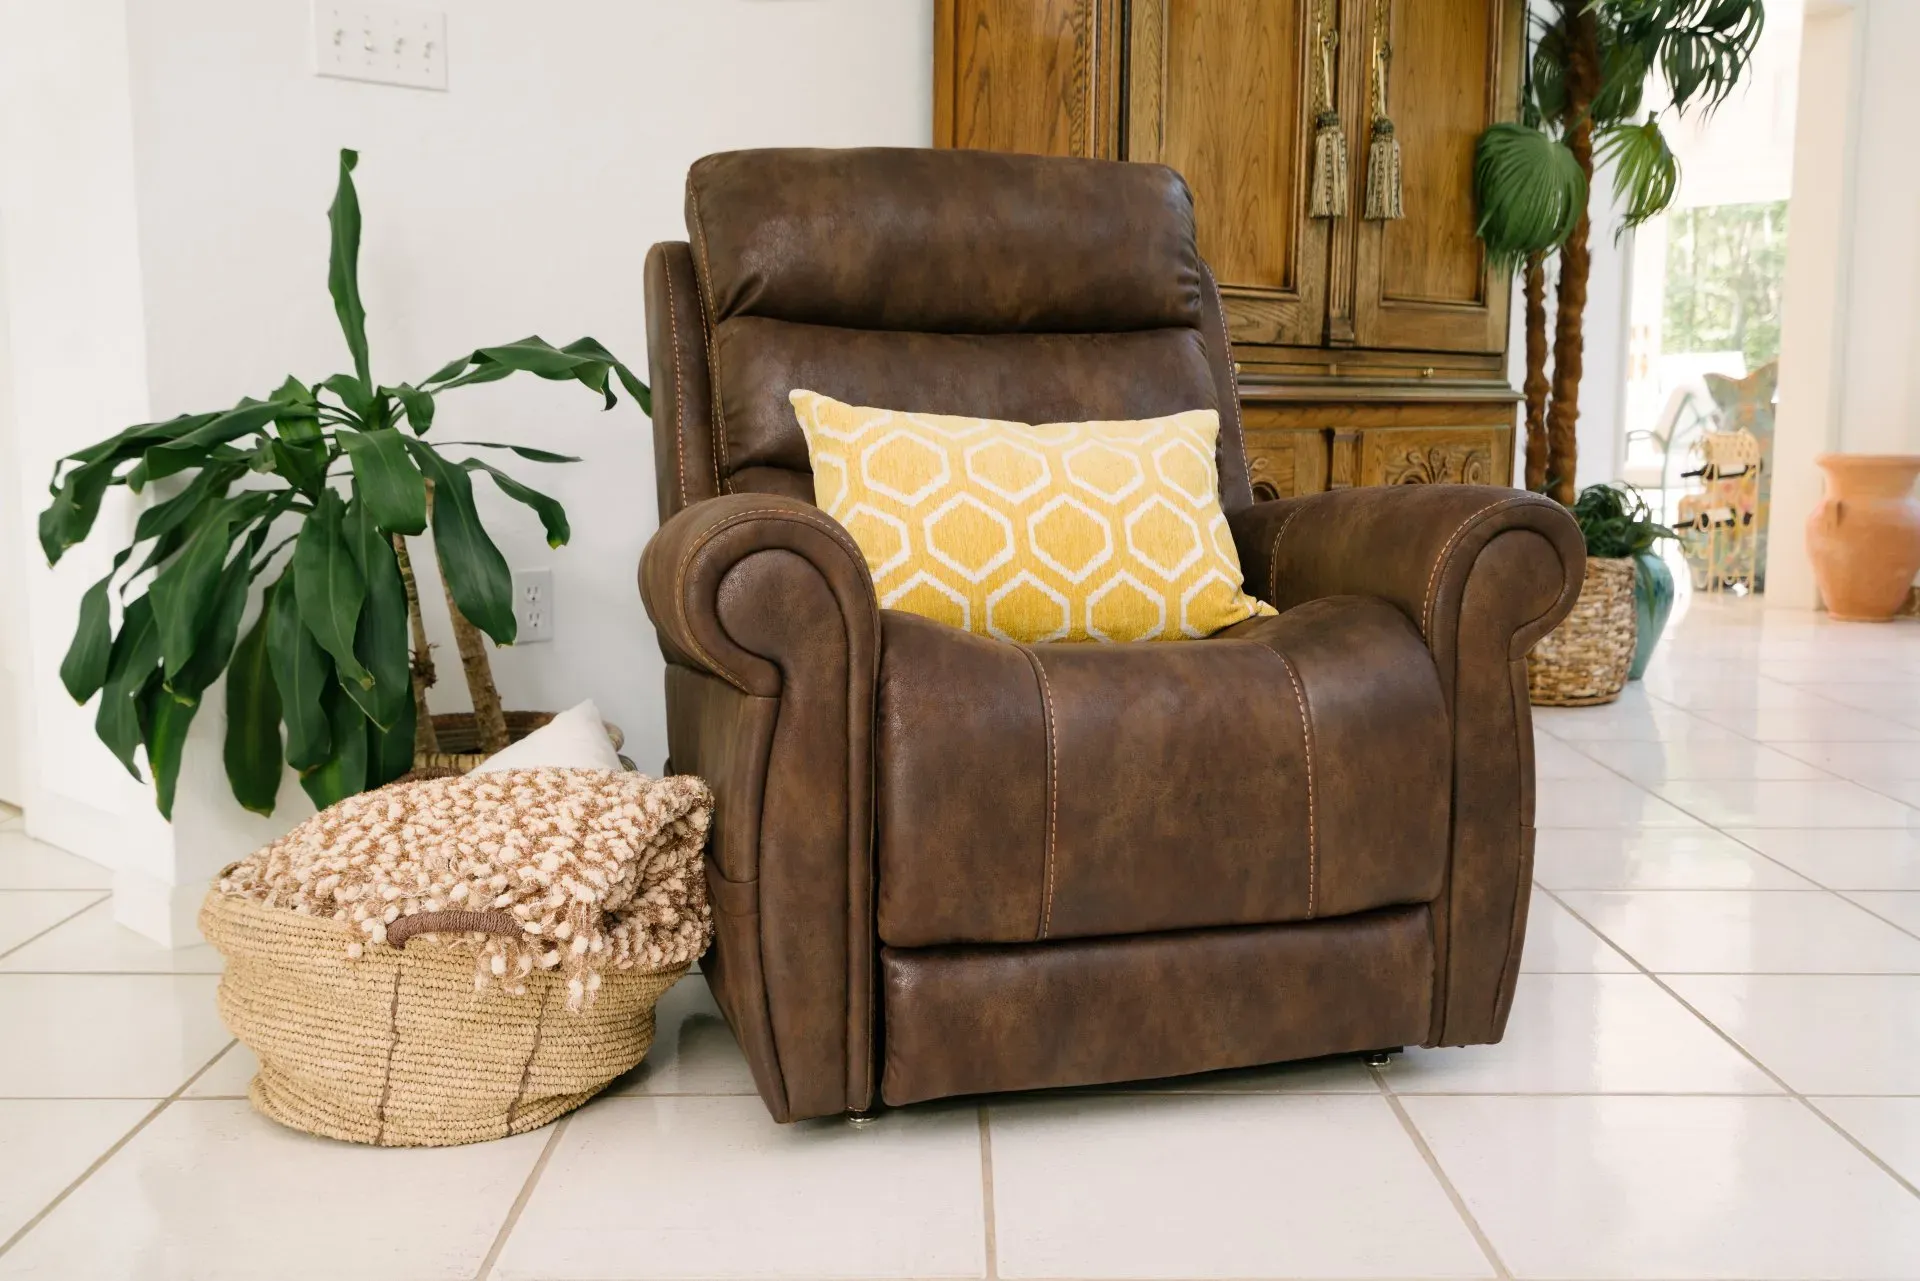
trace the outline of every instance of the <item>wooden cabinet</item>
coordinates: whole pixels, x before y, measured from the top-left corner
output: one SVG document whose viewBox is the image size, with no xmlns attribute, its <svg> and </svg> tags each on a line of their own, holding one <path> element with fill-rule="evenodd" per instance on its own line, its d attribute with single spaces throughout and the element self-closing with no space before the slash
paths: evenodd
<svg viewBox="0 0 1920 1281">
<path fill-rule="evenodd" d="M 1238 363 L 1255 485 L 1264 494 L 1304 493 L 1345 484 L 1510 480 L 1515 396 L 1505 376 L 1509 280 L 1489 267 L 1475 233 L 1470 170 L 1474 141 L 1487 124 L 1510 115 L 1517 96 L 1524 0 L 935 0 L 935 144 L 1152 161 L 1179 169 L 1195 193 L 1198 242 L 1220 282 Z M 1367 149 L 1381 84 L 1383 68 L 1386 106 L 1402 148 L 1403 217 L 1378 221 L 1364 218 Z M 1351 159 L 1345 213 L 1312 217 L 1308 198 L 1317 114 L 1338 113 Z"/>
</svg>

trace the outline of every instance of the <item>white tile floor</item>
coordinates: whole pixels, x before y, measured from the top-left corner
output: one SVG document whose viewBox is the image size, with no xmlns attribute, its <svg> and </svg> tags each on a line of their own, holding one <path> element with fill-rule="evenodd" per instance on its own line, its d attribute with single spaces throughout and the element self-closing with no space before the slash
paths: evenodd
<svg viewBox="0 0 1920 1281">
<path fill-rule="evenodd" d="M 513 1278 L 1025 1278 L 1920 1278 L 1920 624 L 1863 627 L 1711 600 L 1692 603 L 1645 682 L 1608 708 L 1540 712 L 1538 887 L 1512 1022 L 1500 1046 L 1409 1052 L 1377 1073 L 1351 1058 L 1108 1091 L 955 1102 L 888 1113 L 866 1131 L 833 1121 L 778 1128 L 765 1117 L 733 1041 L 697 977 L 668 994 L 650 1059 L 612 1092 L 560 1125 L 506 1142 L 433 1152 L 379 1152 L 305 1138 L 261 1120 L 242 1101 L 253 1061 L 227 1039 L 211 1007 L 217 957 L 162 953 L 114 926 L 99 870 L 27 840 L 15 816 L 0 810 L 0 1279 Z"/>
</svg>

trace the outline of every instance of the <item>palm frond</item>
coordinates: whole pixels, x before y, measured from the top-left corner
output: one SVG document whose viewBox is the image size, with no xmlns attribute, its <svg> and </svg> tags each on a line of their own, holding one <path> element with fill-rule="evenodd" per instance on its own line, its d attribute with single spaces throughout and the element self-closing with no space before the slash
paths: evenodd
<svg viewBox="0 0 1920 1281">
<path fill-rule="evenodd" d="M 1495 124 L 1482 135 L 1475 150 L 1474 186 L 1479 215 L 1477 230 L 1495 264 L 1511 268 L 1531 254 L 1555 249 L 1566 241 L 1587 205 L 1587 181 L 1571 151 L 1559 140 L 1515 122 Z"/>
<path fill-rule="evenodd" d="M 1679 163 L 1654 118 L 1650 116 L 1642 125 L 1616 124 L 1600 129 L 1596 141 L 1596 152 L 1613 168 L 1615 183 L 1625 217 L 1623 229 L 1635 227 L 1666 210 L 1677 192 L 1680 175 Z"/>
</svg>

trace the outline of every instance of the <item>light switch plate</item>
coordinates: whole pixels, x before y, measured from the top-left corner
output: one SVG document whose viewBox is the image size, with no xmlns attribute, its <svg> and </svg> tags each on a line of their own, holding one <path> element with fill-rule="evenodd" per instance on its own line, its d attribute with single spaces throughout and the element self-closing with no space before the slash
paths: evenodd
<svg viewBox="0 0 1920 1281">
<path fill-rule="evenodd" d="M 552 641 L 554 632 L 553 583 L 551 570 L 546 568 L 512 570 L 512 593 L 517 625 L 516 644 L 528 644 Z"/>
<path fill-rule="evenodd" d="M 316 0 L 314 10 L 315 73 L 325 76 L 441 91 L 447 90 L 447 26 L 445 12 L 387 5 Z"/>
</svg>

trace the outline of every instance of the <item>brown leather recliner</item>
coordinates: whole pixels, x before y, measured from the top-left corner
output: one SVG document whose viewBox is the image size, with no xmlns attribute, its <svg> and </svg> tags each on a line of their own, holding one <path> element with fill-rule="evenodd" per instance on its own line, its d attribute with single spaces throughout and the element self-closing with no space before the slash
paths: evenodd
<svg viewBox="0 0 1920 1281">
<path fill-rule="evenodd" d="M 1557 504 L 1516 490 L 1463 486 L 1341 490 L 1293 500 L 1252 501 L 1220 296 L 1195 247 L 1192 199 L 1178 174 L 1158 166 L 955 151 L 773 150 L 707 156 L 688 175 L 688 243 L 655 245 L 645 266 L 661 527 L 643 555 L 640 587 L 666 657 L 671 768 L 704 776 L 718 799 L 708 863 L 716 936 L 703 967 L 775 1119 L 785 1121 L 959 1094 L 1159 1077 L 1381 1047 L 1491 1042 L 1503 1035 L 1525 928 L 1532 854 L 1533 762 L 1524 655 L 1572 607 L 1585 562 L 1577 527 Z M 878 606 L 863 557 L 846 531 L 813 506 L 807 448 L 786 396 L 796 386 L 859 404 L 1040 422 L 1143 417 L 1217 407 L 1221 492 L 1250 590 L 1280 609 L 1200 642 L 1008 645 Z"/>
</svg>

